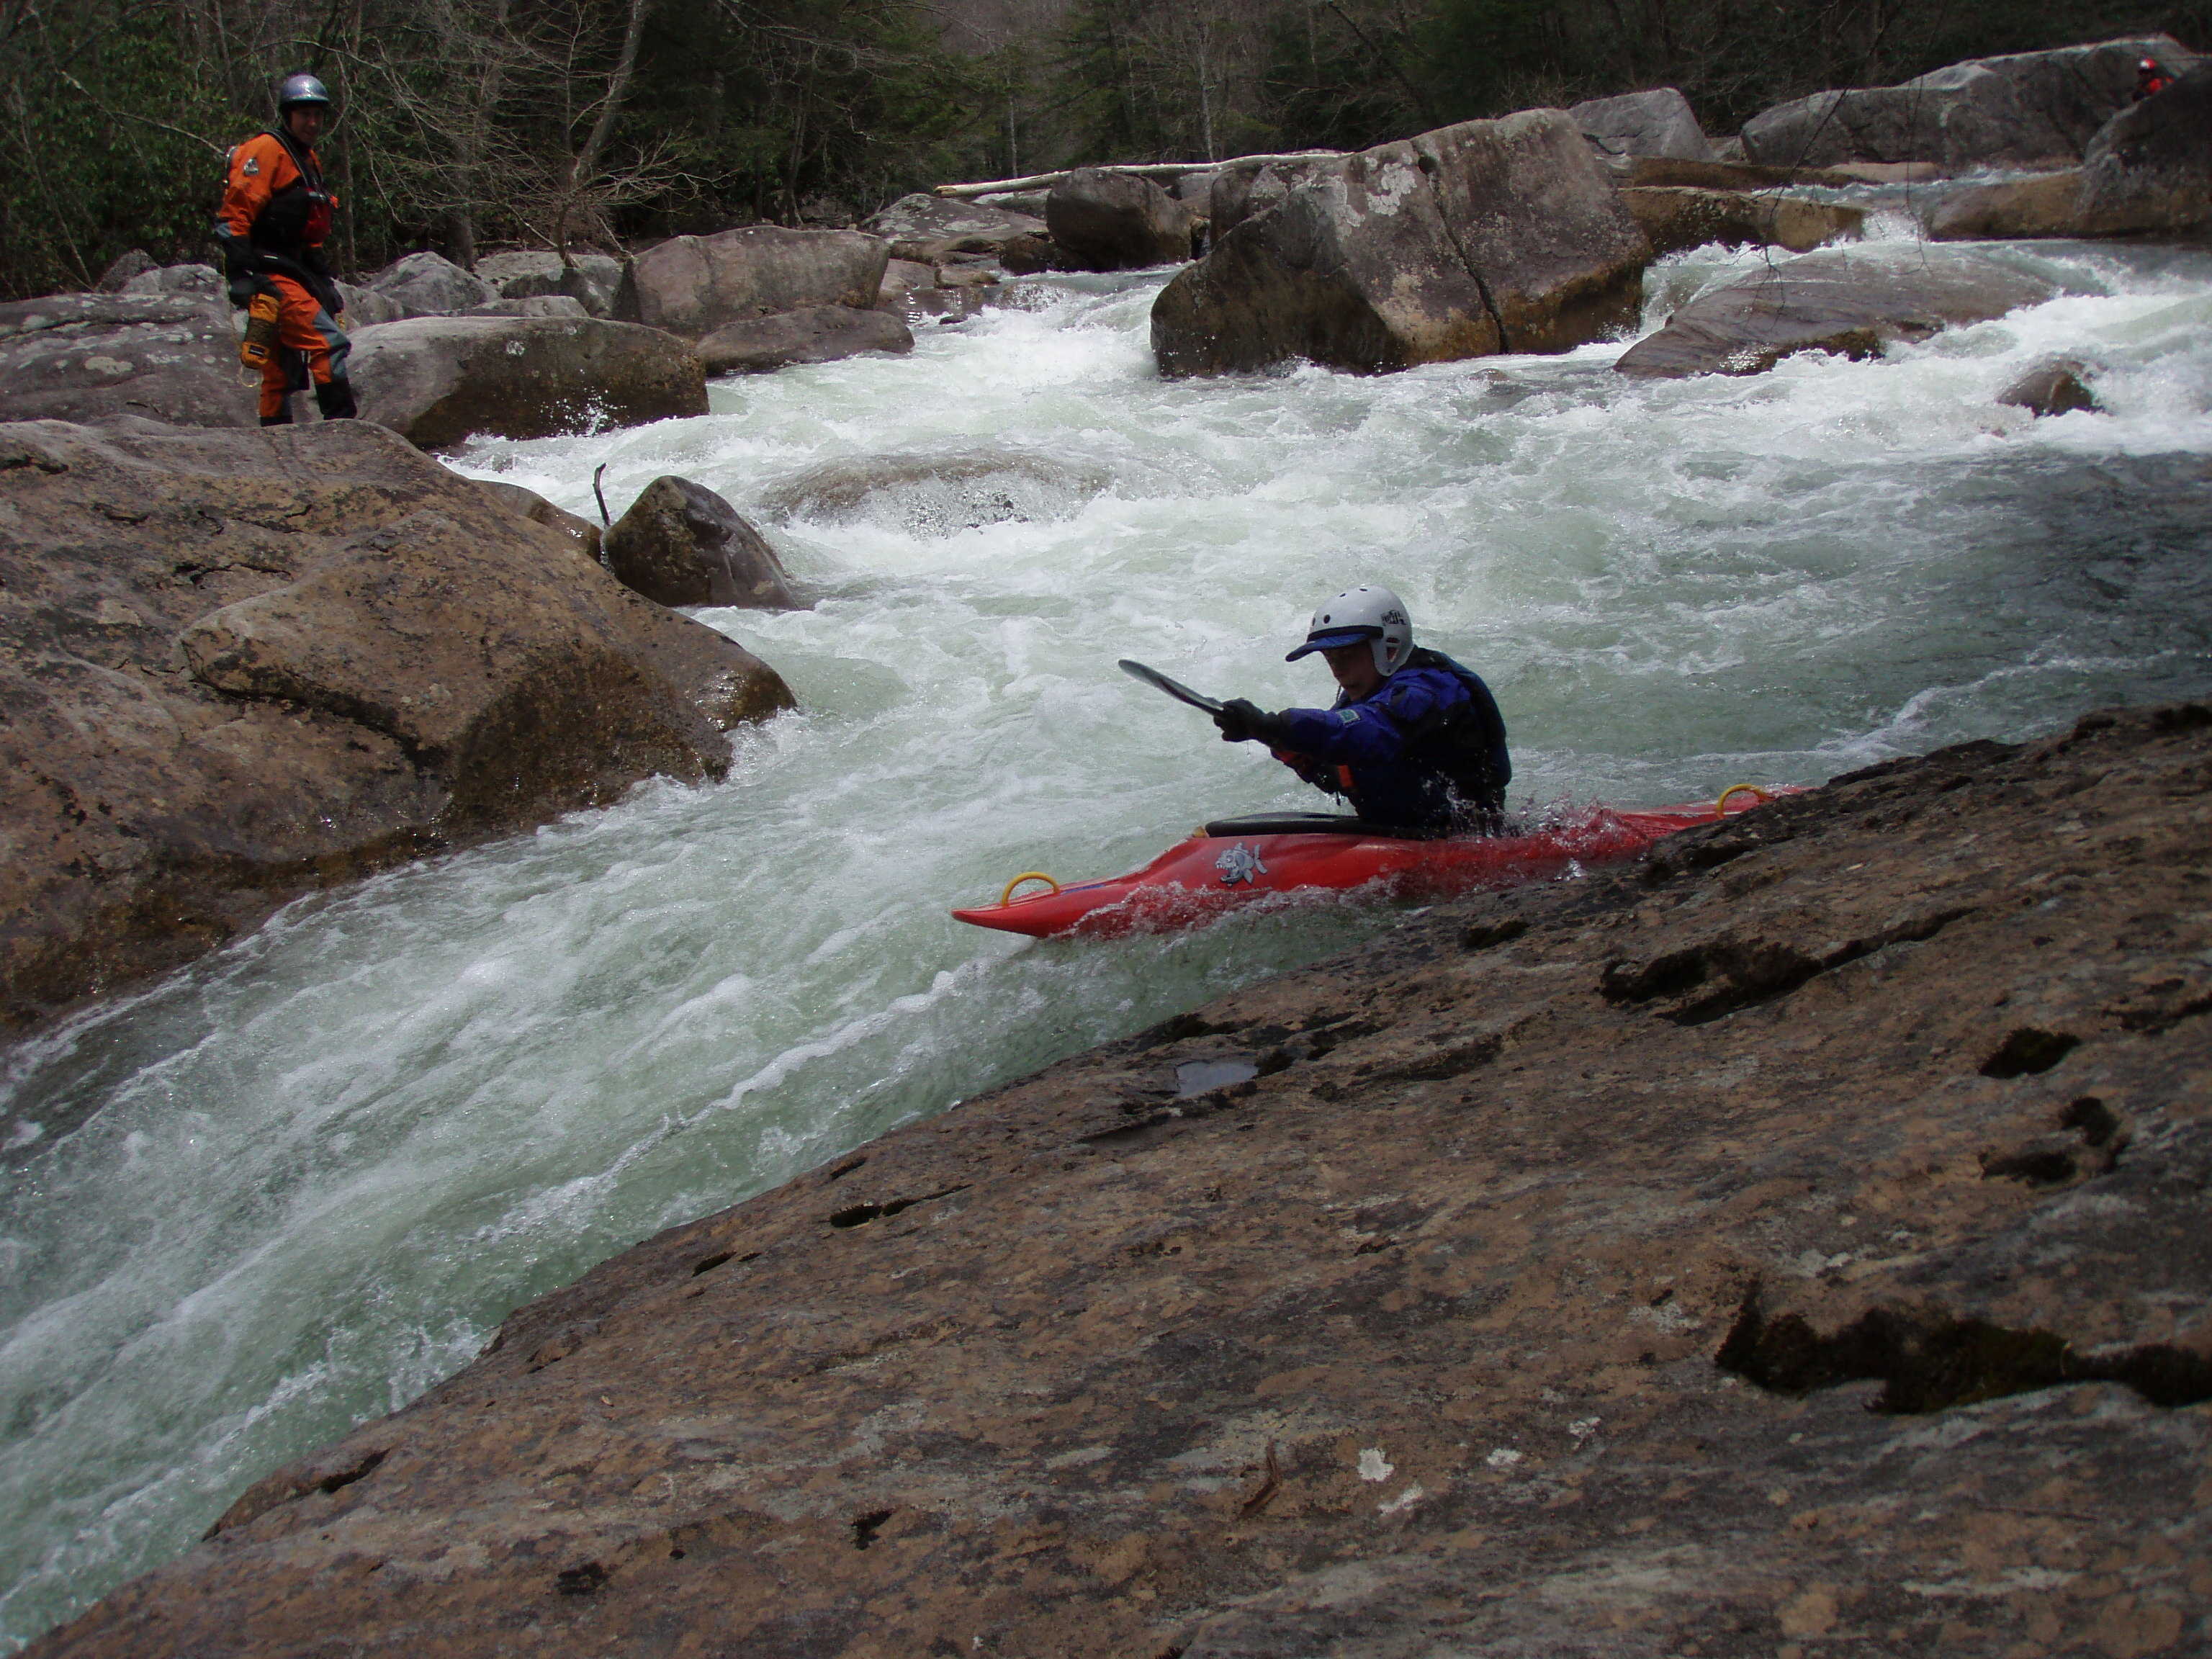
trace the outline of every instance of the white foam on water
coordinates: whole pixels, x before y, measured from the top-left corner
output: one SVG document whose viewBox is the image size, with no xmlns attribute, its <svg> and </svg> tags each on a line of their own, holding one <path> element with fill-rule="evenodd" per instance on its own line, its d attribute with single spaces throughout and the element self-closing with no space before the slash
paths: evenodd
<svg viewBox="0 0 2212 1659">
<path fill-rule="evenodd" d="M 1164 383 L 1151 369 L 1145 325 L 1158 276 L 1045 281 L 1035 304 L 922 334 L 915 351 L 718 383 L 709 416 L 584 438 L 474 445 L 459 462 L 592 516 L 595 466 L 617 514 L 655 476 L 681 472 L 750 507 L 820 464 L 1012 448 L 1108 483 L 1008 495 L 1023 514 L 965 529 L 888 496 L 842 519 L 766 525 L 816 605 L 803 612 L 702 612 L 787 674 L 804 708 L 744 736 L 726 782 L 645 784 L 611 808 L 295 904 L 246 941 L 0 1057 L 0 1648 L 20 1643 L 191 1540 L 247 1483 L 465 1364 L 510 1309 L 654 1231 L 752 1194 L 894 1126 L 1255 977 L 1371 937 L 1390 915 L 1339 900 L 1273 906 L 1200 933 L 1103 945 L 1031 942 L 963 927 L 946 916 L 1029 868 L 1074 878 L 1133 868 L 1208 816 L 1321 804 L 1262 755 L 1114 670 L 1132 655 L 1205 690 L 1279 705 L 1326 697 L 1324 671 L 1282 660 L 1316 603 L 1360 579 L 1398 586 L 1424 635 L 1490 677 L 1514 730 L 1517 797 L 1544 804 L 1695 799 L 1738 781 L 1798 781 L 1964 738 L 2025 736 L 2097 704 L 2208 691 L 2207 499 L 2212 499 L 2212 266 L 2200 255 L 2047 246 L 1998 255 L 2064 277 L 2067 297 L 1865 363 L 1801 356 L 1759 378 L 1625 384 L 1609 373 L 1619 343 L 1363 378 L 1319 371 Z M 2007 380 L 2051 353 L 2079 356 L 2110 413 L 2039 421 L 1994 402 Z M 1649 322 L 1759 256 L 1699 249 L 1655 272 Z"/>
</svg>

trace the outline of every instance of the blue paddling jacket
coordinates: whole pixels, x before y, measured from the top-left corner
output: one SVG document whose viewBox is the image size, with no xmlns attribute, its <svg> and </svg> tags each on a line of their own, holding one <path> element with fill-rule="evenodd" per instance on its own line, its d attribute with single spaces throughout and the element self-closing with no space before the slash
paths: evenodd
<svg viewBox="0 0 2212 1659">
<path fill-rule="evenodd" d="M 1282 712 L 1269 735 L 1284 738 L 1273 753 L 1309 783 L 1346 798 L 1363 819 L 1428 835 L 1477 828 L 1502 810 L 1511 772 L 1505 728 L 1494 699 L 1480 677 L 1440 653 L 1421 647 L 1372 694 L 1357 701 L 1342 693 L 1329 709 L 1291 708 Z"/>
</svg>

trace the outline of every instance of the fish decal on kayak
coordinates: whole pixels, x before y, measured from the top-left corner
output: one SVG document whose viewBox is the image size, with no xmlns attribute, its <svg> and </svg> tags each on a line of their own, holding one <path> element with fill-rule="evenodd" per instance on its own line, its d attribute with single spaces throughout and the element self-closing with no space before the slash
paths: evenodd
<svg viewBox="0 0 2212 1659">
<path fill-rule="evenodd" d="M 1240 884 L 1256 884 L 1257 878 L 1269 873 L 1258 852 L 1239 841 L 1221 854 L 1213 865 L 1224 886 L 1231 886 Z"/>
</svg>

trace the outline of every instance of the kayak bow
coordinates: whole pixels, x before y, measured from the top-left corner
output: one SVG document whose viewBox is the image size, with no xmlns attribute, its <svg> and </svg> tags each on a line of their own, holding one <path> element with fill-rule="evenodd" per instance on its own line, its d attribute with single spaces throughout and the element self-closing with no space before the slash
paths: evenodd
<svg viewBox="0 0 2212 1659">
<path fill-rule="evenodd" d="M 1041 872 L 1026 872 L 1007 885 L 996 904 L 953 909 L 955 918 L 981 927 L 1041 937 L 1073 934 L 1100 939 L 1196 927 L 1257 900 L 1289 893 L 1361 890 L 1380 899 L 1437 899 L 1482 889 L 1504 889 L 1632 858 L 1663 836 L 1747 811 L 1771 798 L 1765 789 L 1738 784 L 1713 802 L 1642 811 L 1594 807 L 1571 821 L 1521 834 L 1417 840 L 1356 830 L 1266 829 L 1295 820 L 1249 819 L 1252 829 L 1240 832 L 1236 819 L 1211 825 L 1126 875 L 1063 886 Z M 1015 897 L 1016 889 L 1030 881 L 1048 882 L 1050 890 Z"/>
</svg>

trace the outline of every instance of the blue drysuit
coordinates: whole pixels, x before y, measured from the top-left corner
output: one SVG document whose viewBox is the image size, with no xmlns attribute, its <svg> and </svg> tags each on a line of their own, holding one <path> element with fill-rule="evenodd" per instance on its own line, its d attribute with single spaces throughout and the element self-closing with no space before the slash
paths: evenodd
<svg viewBox="0 0 2212 1659">
<path fill-rule="evenodd" d="M 1356 701 L 1342 693 L 1330 709 L 1291 708 L 1281 712 L 1267 735 L 1278 755 L 1309 783 L 1347 798 L 1363 819 L 1432 832 L 1454 828 L 1501 809 L 1510 771 L 1502 719 L 1480 678 L 1439 653 L 1424 649 L 1369 696 Z"/>
</svg>

